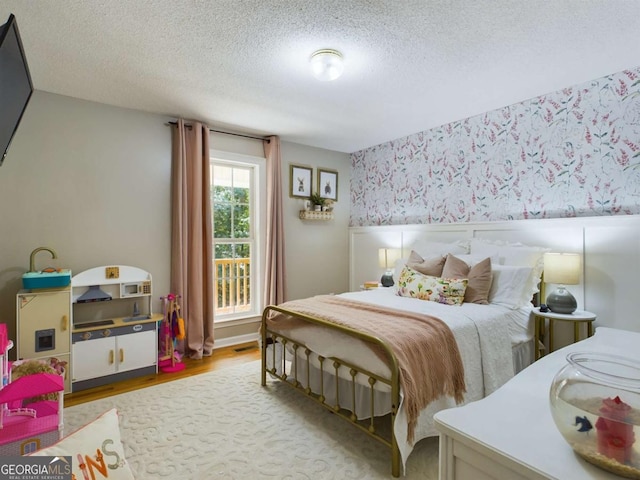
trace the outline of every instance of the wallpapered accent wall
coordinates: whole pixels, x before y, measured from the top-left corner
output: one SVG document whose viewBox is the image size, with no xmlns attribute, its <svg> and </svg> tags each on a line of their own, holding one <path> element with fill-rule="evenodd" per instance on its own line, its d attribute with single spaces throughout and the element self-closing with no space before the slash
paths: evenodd
<svg viewBox="0 0 640 480">
<path fill-rule="evenodd" d="M 640 214 L 640 71 L 639 67 L 429 130 L 356 152 L 351 155 L 351 226 L 466 222 L 563 217 Z"/>
</svg>

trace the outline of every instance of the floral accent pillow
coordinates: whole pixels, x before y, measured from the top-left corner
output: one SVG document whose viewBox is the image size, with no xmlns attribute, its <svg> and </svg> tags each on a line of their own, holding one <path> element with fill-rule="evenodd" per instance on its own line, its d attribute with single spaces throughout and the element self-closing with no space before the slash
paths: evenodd
<svg viewBox="0 0 640 480">
<path fill-rule="evenodd" d="M 397 295 L 431 301 L 448 305 L 462 305 L 465 293 L 468 283 L 468 279 L 455 279 L 436 277 L 422 274 L 406 265 L 399 276 L 398 284 Z"/>
</svg>

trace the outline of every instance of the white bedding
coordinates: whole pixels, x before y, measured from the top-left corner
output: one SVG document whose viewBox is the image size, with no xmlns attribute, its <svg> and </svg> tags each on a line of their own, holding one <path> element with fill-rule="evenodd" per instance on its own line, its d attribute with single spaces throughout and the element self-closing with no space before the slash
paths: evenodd
<svg viewBox="0 0 640 480">
<path fill-rule="evenodd" d="M 445 321 L 453 319 L 461 314 L 471 319 L 475 318 L 479 320 L 500 315 L 508 329 L 509 338 L 513 346 L 529 340 L 533 337 L 533 324 L 530 320 L 531 307 L 526 307 L 515 309 L 496 304 L 482 305 L 471 303 L 464 303 L 459 306 L 451 306 L 433 302 L 397 296 L 394 288 L 380 288 L 376 289 L 344 293 L 338 296 L 354 300 L 362 301 L 388 307 L 433 315 Z"/>
<path fill-rule="evenodd" d="M 533 331 L 530 320 L 531 308 L 513 309 L 494 304 L 482 305 L 467 303 L 460 306 L 449 306 L 423 300 L 397 296 L 394 288 L 345 293 L 339 296 L 348 299 L 366 302 L 387 307 L 432 315 L 444 321 L 451 329 L 458 344 L 465 371 L 466 392 L 464 404 L 488 396 L 514 375 L 512 347 L 531 339 Z M 365 366 L 374 373 L 382 375 L 388 374 L 388 367 L 365 346 L 352 339 L 326 329 L 310 326 L 281 332 L 296 340 L 304 343 L 313 351 L 325 357 L 335 356 L 358 365 Z M 439 410 L 457 406 L 452 397 L 441 397 L 421 412 L 415 434 L 415 441 L 438 434 L 434 427 L 433 416 Z M 413 448 L 407 441 L 407 419 L 402 400 L 394 428 L 404 465 Z M 377 406 L 375 415 L 381 415 L 386 407 Z M 362 402 L 368 402 L 366 393 L 362 392 Z M 311 384 L 316 383 L 312 377 Z M 360 411 L 365 410 L 357 405 Z M 306 383 L 305 377 L 301 382 Z"/>
</svg>

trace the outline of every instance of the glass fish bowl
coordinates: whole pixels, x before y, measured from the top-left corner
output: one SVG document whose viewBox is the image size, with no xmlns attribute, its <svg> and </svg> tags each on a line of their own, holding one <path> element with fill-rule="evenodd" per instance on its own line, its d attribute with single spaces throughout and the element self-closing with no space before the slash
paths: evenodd
<svg viewBox="0 0 640 480">
<path fill-rule="evenodd" d="M 640 362 L 624 357 L 600 353 L 573 352 L 567 356 L 567 363 L 554 377 L 550 390 L 550 406 L 553 419 L 560 433 L 578 455 L 588 462 L 596 466 L 625 478 L 640 479 Z"/>
</svg>

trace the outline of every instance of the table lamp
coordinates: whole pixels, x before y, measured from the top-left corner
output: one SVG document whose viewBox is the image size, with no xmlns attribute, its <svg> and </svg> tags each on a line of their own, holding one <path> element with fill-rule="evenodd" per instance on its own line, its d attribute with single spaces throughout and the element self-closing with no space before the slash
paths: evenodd
<svg viewBox="0 0 640 480">
<path fill-rule="evenodd" d="M 379 266 L 386 269 L 385 273 L 382 276 L 380 282 L 383 287 L 389 287 L 394 285 L 393 274 L 393 270 L 395 263 L 401 256 L 400 249 L 384 248 L 379 248 Z"/>
<path fill-rule="evenodd" d="M 557 288 L 547 296 L 546 303 L 550 310 L 555 313 L 566 314 L 571 314 L 576 310 L 577 306 L 576 298 L 566 289 L 565 285 L 574 285 L 580 283 L 580 255 L 575 253 L 544 253 L 544 282 L 549 283 L 558 284 Z"/>
</svg>

